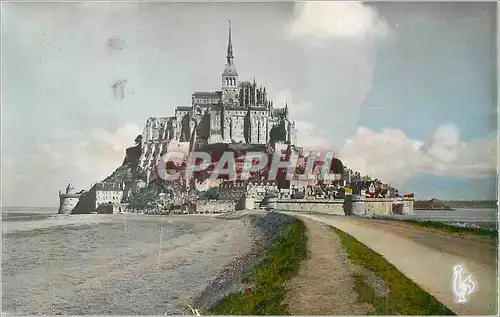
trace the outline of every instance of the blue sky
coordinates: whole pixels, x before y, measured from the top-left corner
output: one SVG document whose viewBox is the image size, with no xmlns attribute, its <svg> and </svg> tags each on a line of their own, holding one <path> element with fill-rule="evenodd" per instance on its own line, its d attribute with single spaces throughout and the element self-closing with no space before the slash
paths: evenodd
<svg viewBox="0 0 500 317">
<path fill-rule="evenodd" d="M 441 177 L 425 174 L 421 174 L 413 177 L 400 187 L 404 190 L 420 193 L 428 193 L 428 197 L 438 197 L 441 199 L 450 200 L 454 200 L 458 198 L 463 199 L 492 200 L 496 195 L 496 185 L 497 179 L 496 175 L 482 178 L 465 178 Z M 475 190 L 475 188 L 479 188 L 483 190 Z M 451 187 L 455 190 L 450 190 Z"/>
<path fill-rule="evenodd" d="M 392 127 L 404 130 L 412 138 L 427 138 L 444 119 L 455 122 L 460 128 L 463 139 L 482 137 L 496 131 L 496 98 L 495 94 L 496 70 L 495 63 L 496 51 L 494 14 L 487 14 L 492 5 L 473 4 L 475 6 L 464 4 L 426 4 L 430 8 L 415 10 L 425 4 L 394 4 L 389 5 L 394 11 L 396 6 L 411 7 L 412 15 L 406 16 L 404 22 L 399 19 L 392 19 L 392 26 L 396 39 L 390 44 L 378 48 L 377 61 L 373 81 L 373 87 L 363 103 L 363 107 L 370 110 L 364 112 L 359 124 L 378 130 L 384 127 Z M 454 5 L 458 6 L 454 14 L 447 12 Z M 382 8 L 379 13 L 385 13 Z"/>
<path fill-rule="evenodd" d="M 90 184 L 105 177 L 122 162 L 125 148 L 131 145 L 148 117 L 173 115 L 176 105 L 189 105 L 192 91 L 217 90 L 224 65 L 227 40 L 227 20 L 232 19 L 235 62 L 241 80 L 254 80 L 266 85 L 269 96 L 278 107 L 288 101 L 291 116 L 297 120 L 300 145 L 327 147 L 336 151 L 347 166 L 395 185 L 404 191 L 415 192 L 419 198 L 443 197 L 449 199 L 494 199 L 496 172 L 496 3 L 391 3 L 383 4 L 309 2 L 305 3 L 241 3 L 237 4 L 163 3 L 2 3 L 3 108 L 2 113 L 2 197 L 4 205 L 50 206 L 58 204 L 57 191 L 71 181 L 78 188 L 88 188 Z M 124 100 L 115 99 L 111 87 L 117 80 L 126 80 Z M 123 50 L 115 50 L 106 45 L 112 37 L 123 40 Z"/>
</svg>

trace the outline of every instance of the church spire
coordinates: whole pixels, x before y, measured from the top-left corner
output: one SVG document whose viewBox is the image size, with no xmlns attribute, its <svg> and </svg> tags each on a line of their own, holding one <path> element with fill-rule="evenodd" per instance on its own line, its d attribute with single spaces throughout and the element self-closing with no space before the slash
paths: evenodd
<svg viewBox="0 0 500 317">
<path fill-rule="evenodd" d="M 227 63 L 228 65 L 232 65 L 233 63 L 233 57 L 234 59 L 233 52 L 231 34 L 231 20 L 229 20 L 229 36 L 227 54 Z"/>
<path fill-rule="evenodd" d="M 222 75 L 222 83 L 223 87 L 228 87 L 232 89 L 238 87 L 238 74 L 235 67 L 233 59 L 233 52 L 231 34 L 231 21 L 227 21 L 229 22 L 229 37 L 227 53 L 227 58 L 226 56 L 227 62 L 224 71 Z M 232 100 L 237 100 L 238 96 L 233 96 Z M 238 94 L 235 89 L 234 94 Z"/>
</svg>

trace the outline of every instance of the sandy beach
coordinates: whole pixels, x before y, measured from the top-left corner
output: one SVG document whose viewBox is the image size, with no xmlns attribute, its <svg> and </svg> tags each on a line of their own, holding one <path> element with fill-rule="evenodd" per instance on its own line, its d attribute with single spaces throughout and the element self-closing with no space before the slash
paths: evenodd
<svg viewBox="0 0 500 317">
<path fill-rule="evenodd" d="M 249 253 L 262 240 L 273 236 L 256 227 L 251 217 L 263 217 L 264 215 L 237 217 L 228 219 L 206 216 L 152 216 L 128 214 L 115 215 L 97 215 L 59 216 L 30 221 L 4 221 L 3 226 L 3 312 L 16 315 L 61 314 L 179 314 L 185 312 L 192 299 L 199 294 L 235 261 Z"/>
</svg>

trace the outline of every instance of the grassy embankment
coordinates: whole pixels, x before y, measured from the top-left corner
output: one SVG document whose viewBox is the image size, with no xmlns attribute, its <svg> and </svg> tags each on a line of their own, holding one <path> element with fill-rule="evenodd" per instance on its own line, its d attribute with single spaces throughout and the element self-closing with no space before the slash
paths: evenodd
<svg viewBox="0 0 500 317">
<path fill-rule="evenodd" d="M 373 288 L 365 280 L 364 276 L 357 274 L 353 275 L 355 282 L 355 291 L 358 295 L 358 301 L 371 304 L 375 309 L 369 314 L 376 315 L 453 315 L 455 314 L 409 279 L 381 256 L 364 245 L 351 236 L 338 229 L 331 227 L 339 236 L 342 244 L 345 248 L 351 261 L 355 264 L 370 270 L 380 276 L 391 291 L 386 298 L 378 296 Z"/>
<path fill-rule="evenodd" d="M 453 233 L 471 234 L 475 235 L 486 236 L 493 238 L 498 237 L 498 230 L 490 230 L 482 228 L 473 228 L 459 227 L 439 222 L 435 221 L 420 221 L 408 219 L 401 221 L 417 226 L 437 229 L 441 231 Z"/>
<path fill-rule="evenodd" d="M 222 315 L 283 315 L 288 314 L 286 306 L 282 304 L 285 294 L 285 282 L 298 273 L 301 261 L 307 257 L 307 239 L 305 226 L 302 221 L 295 219 L 289 229 L 280 236 L 276 244 L 268 250 L 263 261 L 254 268 L 250 278 L 253 288 L 242 293 L 235 293 L 227 296 L 208 312 L 211 314 Z"/>
</svg>

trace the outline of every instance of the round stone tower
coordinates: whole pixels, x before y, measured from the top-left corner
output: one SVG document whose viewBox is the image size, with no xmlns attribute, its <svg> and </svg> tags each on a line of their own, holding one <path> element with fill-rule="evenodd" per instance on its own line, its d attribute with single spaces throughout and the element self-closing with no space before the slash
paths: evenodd
<svg viewBox="0 0 500 317">
<path fill-rule="evenodd" d="M 65 193 L 61 193 L 61 191 L 59 191 L 60 204 L 58 213 L 61 214 L 70 214 L 74 208 L 77 204 L 81 195 L 76 193 L 74 188 L 70 182 L 66 188 L 66 189 Z"/>
</svg>

